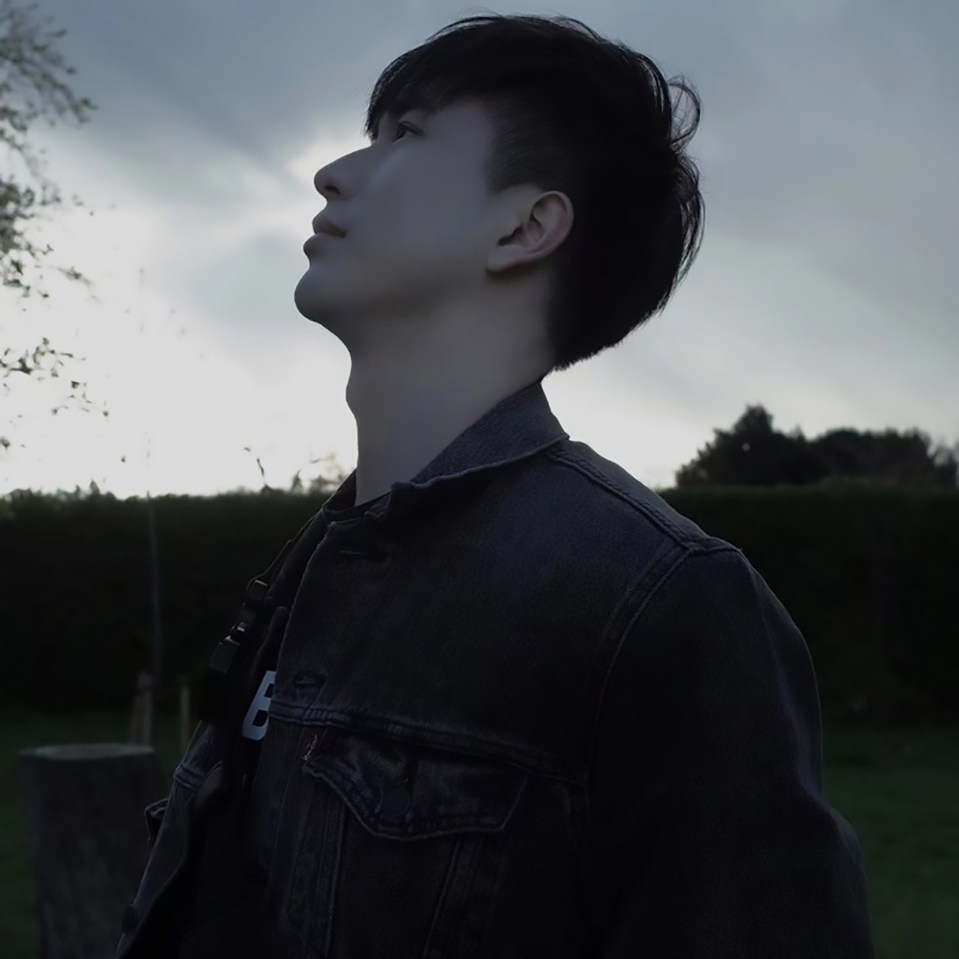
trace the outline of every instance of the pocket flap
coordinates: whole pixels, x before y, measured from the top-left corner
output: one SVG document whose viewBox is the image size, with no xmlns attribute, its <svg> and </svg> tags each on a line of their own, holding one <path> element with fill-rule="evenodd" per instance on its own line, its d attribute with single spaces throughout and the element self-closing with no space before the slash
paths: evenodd
<svg viewBox="0 0 959 959">
<path fill-rule="evenodd" d="M 169 795 L 148 805 L 144 808 L 143 813 L 147 828 L 148 834 L 148 843 L 152 847 L 161 826 L 169 800 Z"/>
<path fill-rule="evenodd" d="M 528 774 L 512 766 L 459 753 L 336 727 L 321 728 L 314 749 L 304 761 L 303 773 L 329 783 L 367 830 L 377 835 L 399 839 L 420 839 L 467 831 L 496 832 L 504 829 L 527 783 Z"/>
</svg>

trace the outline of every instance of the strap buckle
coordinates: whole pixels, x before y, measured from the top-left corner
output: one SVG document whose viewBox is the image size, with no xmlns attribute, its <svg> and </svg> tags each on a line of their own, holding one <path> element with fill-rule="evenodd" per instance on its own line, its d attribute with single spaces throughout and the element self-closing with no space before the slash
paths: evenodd
<svg viewBox="0 0 959 959">
<path fill-rule="evenodd" d="M 198 700 L 198 716 L 202 721 L 211 723 L 222 714 L 226 706 L 227 691 L 234 684 L 237 666 L 237 656 L 244 643 L 248 642 L 255 626 L 269 583 L 255 577 L 248 585 L 246 595 L 229 634 L 216 647 L 210 659 L 202 682 Z"/>
</svg>

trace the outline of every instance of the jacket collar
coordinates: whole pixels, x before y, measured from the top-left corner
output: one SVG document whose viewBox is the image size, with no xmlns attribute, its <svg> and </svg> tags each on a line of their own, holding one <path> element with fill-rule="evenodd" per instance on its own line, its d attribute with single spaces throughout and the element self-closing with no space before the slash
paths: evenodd
<svg viewBox="0 0 959 959">
<path fill-rule="evenodd" d="M 515 392 L 494 406 L 460 434 L 417 474 L 411 480 L 392 483 L 389 492 L 372 503 L 366 515 L 374 517 L 406 511 L 424 499 L 423 492 L 441 487 L 451 492 L 449 481 L 473 475 L 526 458 L 569 436 L 551 410 L 540 379 Z M 343 514 L 354 507 L 356 474 L 355 468 L 322 508 L 327 518 L 335 520 L 337 513 Z"/>
</svg>

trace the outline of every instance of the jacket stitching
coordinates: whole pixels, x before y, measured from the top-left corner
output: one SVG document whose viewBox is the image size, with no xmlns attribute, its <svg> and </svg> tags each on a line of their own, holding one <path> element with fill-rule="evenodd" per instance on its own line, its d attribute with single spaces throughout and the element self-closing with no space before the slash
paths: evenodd
<svg viewBox="0 0 959 959">
<path fill-rule="evenodd" d="M 657 598 L 661 596 L 663 586 L 682 568 L 686 567 L 690 559 L 724 552 L 742 555 L 741 550 L 723 541 L 713 540 L 707 543 L 691 545 L 666 569 L 655 584 L 644 597 L 630 617 L 621 632 L 603 680 L 596 711 L 593 719 L 585 781 L 586 817 L 587 829 L 590 823 L 591 811 L 590 783 L 601 717 L 610 680 L 621 650 L 627 638 Z M 645 585 L 645 579 L 640 578 L 627 592 L 622 605 L 628 607 L 633 595 Z M 611 620 L 617 616 L 615 610 Z"/>
</svg>

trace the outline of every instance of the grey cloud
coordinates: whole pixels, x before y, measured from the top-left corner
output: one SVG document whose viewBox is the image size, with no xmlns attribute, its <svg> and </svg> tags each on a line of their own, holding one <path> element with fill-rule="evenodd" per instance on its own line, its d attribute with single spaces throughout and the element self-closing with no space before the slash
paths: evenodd
<svg viewBox="0 0 959 959">
<path fill-rule="evenodd" d="M 877 304 L 872 336 L 897 327 L 907 315 L 916 335 L 937 344 L 939 353 L 959 347 L 953 319 L 959 286 L 952 261 L 959 200 L 951 185 L 959 134 L 954 119 L 959 77 L 953 46 L 959 31 L 959 7 L 945 2 L 815 2 L 789 7 L 755 1 L 723 3 L 574 6 L 563 11 L 651 56 L 669 76 L 680 72 L 693 82 L 704 100 L 703 125 L 689 148 L 701 168 L 707 213 L 704 250 L 730 236 L 747 243 L 778 246 L 823 274 L 857 289 Z M 143 5 L 50 0 L 44 9 L 69 31 L 64 50 L 79 69 L 76 86 L 102 105 L 84 134 L 123 164 L 117 175 L 132 178 L 176 216 L 188 208 L 193 221 L 229 215 L 245 202 L 223 171 L 225 158 L 250 165 L 276 179 L 280 191 L 304 191 L 282 167 L 322 133 L 337 138 L 358 134 L 369 86 L 389 60 L 455 18 L 482 11 L 453 4 L 380 4 L 378 8 L 274 0 L 266 2 L 214 0 Z M 256 329 L 261 302 L 290 304 L 292 290 L 235 292 L 253 276 L 274 284 L 301 254 L 284 238 L 266 237 L 246 248 L 229 251 L 195 249 L 190 264 L 170 265 L 181 294 L 219 323 Z M 245 275 L 228 283 L 215 278 L 222 272 Z M 776 282 L 743 275 L 743 284 Z M 304 205 L 307 217 L 320 208 Z"/>
<path fill-rule="evenodd" d="M 358 133 L 369 70 L 385 56 L 392 30 L 400 24 L 401 5 L 385 5 L 372 35 L 367 29 L 368 15 L 350 15 L 347 7 L 276 0 L 266 3 L 212 1 L 201 5 L 182 0 L 121 7 L 104 3 L 83 7 L 64 0 L 49 0 L 43 13 L 68 31 L 62 43 L 67 59 L 79 68 L 73 83 L 102 107 L 86 130 L 109 152 L 126 163 L 145 184 L 213 203 L 228 195 L 228 187 L 203 173 L 211 167 L 203 161 L 227 150 L 242 153 L 247 161 L 292 187 L 281 163 L 322 131 L 339 136 Z M 171 163 L 181 171 L 199 164 L 201 177 L 171 176 Z"/>
</svg>

